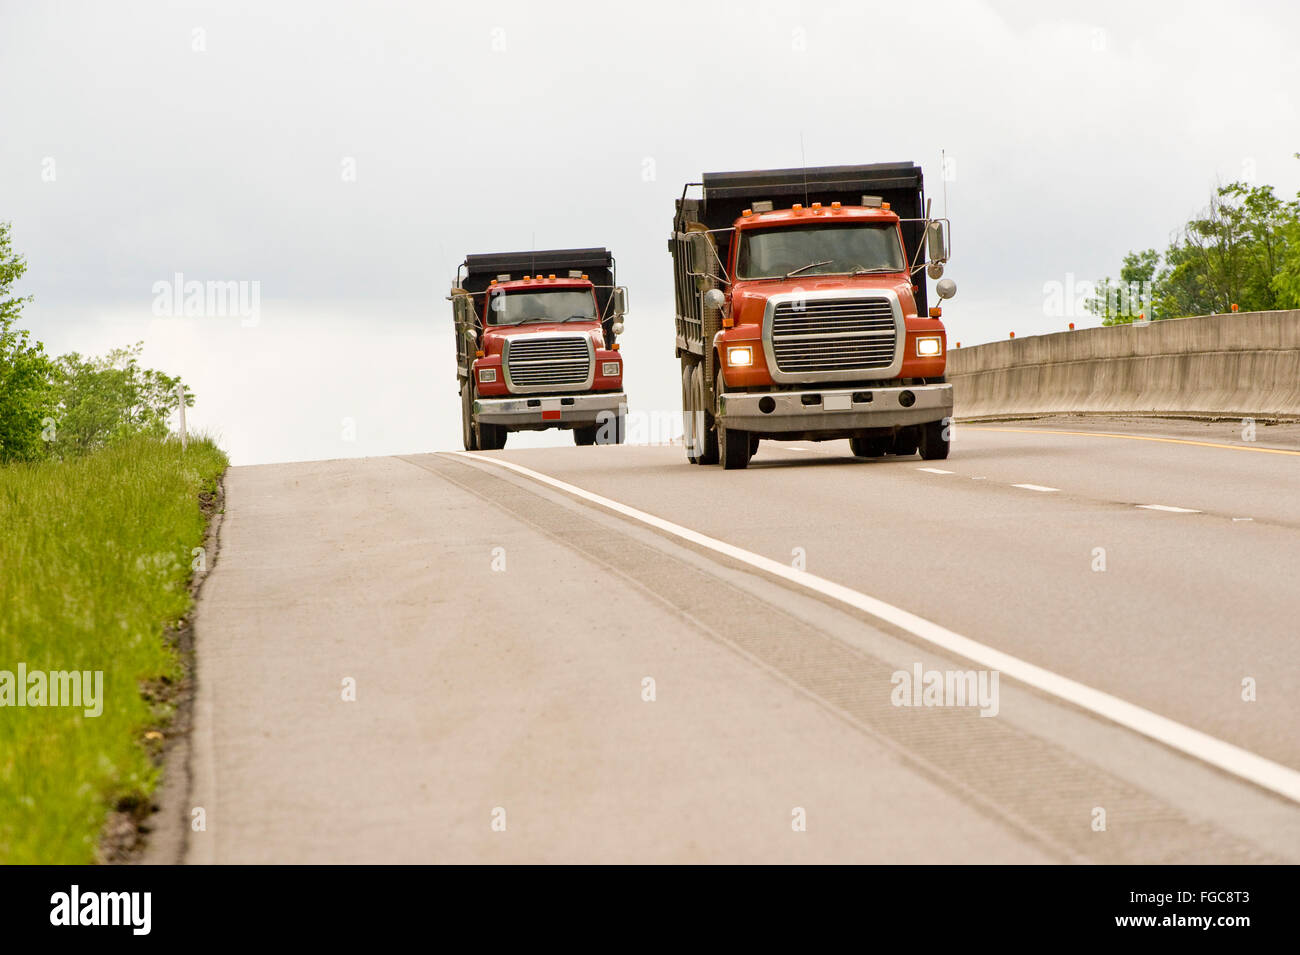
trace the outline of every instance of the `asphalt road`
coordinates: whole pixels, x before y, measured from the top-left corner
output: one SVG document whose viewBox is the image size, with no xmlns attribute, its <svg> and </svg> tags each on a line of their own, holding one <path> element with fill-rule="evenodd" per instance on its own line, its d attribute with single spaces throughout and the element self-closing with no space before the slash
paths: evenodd
<svg viewBox="0 0 1300 955">
<path fill-rule="evenodd" d="M 186 861 L 610 861 L 1299 862 L 1300 590 L 1300 433 L 1275 426 L 1244 441 L 1240 424 L 1054 419 L 958 427 L 948 461 L 852 459 L 846 442 L 764 444 L 746 472 L 691 467 L 678 447 L 590 447 L 431 455 L 235 468 L 228 475 L 219 555 L 203 588 L 197 619 L 198 696 L 185 806 L 203 806 L 207 829 L 185 835 Z M 900 705 L 900 677 L 926 671 L 1000 673 L 993 707 Z"/>
</svg>

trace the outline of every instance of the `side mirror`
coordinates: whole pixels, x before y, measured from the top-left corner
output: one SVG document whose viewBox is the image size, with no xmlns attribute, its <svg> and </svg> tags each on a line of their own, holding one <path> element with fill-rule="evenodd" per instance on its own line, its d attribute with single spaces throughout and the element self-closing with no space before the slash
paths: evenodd
<svg viewBox="0 0 1300 955">
<path fill-rule="evenodd" d="M 617 320 L 626 315 L 628 311 L 628 293 L 626 287 L 618 286 L 613 289 L 611 313 L 613 318 Z"/>
<path fill-rule="evenodd" d="M 956 284 L 951 278 L 946 278 L 936 282 L 936 294 L 943 300 L 954 298 L 957 290 Z"/>
<path fill-rule="evenodd" d="M 726 295 L 719 289 L 715 288 L 707 291 L 704 295 L 704 306 L 717 310 L 721 309 L 726 304 Z"/>
<path fill-rule="evenodd" d="M 948 257 L 942 223 L 937 221 L 931 221 L 927 228 L 927 234 L 928 256 L 931 262 L 946 262 Z"/>
</svg>

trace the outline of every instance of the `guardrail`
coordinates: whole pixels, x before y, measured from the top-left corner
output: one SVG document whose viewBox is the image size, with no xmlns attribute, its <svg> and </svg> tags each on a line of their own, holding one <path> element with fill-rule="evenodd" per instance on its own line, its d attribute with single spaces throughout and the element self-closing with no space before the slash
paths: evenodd
<svg viewBox="0 0 1300 955">
<path fill-rule="evenodd" d="M 1073 413 L 1197 417 L 1253 417 L 1267 419 L 1300 419 L 1300 310 L 1215 315 L 1086 329 L 1015 339 L 950 350 L 946 372 L 954 387 L 955 417 L 968 420 Z"/>
</svg>

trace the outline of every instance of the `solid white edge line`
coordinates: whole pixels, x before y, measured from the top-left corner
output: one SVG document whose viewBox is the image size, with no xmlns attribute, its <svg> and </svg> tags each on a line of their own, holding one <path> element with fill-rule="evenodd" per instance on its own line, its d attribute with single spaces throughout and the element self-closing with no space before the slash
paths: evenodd
<svg viewBox="0 0 1300 955">
<path fill-rule="evenodd" d="M 806 571 L 802 571 L 517 464 L 470 452 L 452 451 L 447 454 L 473 459 L 521 474 L 542 483 L 834 599 L 898 627 L 927 642 L 1073 704 L 1287 798 L 1300 803 L 1300 772 L 1143 708 L 973 640 L 902 609 Z"/>
<path fill-rule="evenodd" d="M 1013 487 L 1042 492 L 1056 492 L 1060 489 L 1032 484 L 1012 484 Z"/>
<path fill-rule="evenodd" d="M 929 473 L 944 475 L 952 474 L 956 472 L 942 469 L 930 467 L 917 467 L 916 470 Z"/>
<path fill-rule="evenodd" d="M 1155 510 L 1176 513 L 1202 513 L 1198 510 L 1180 507 L 1154 504 L 1145 504 L 1143 505 L 1137 505 L 1138 508 Z"/>
</svg>

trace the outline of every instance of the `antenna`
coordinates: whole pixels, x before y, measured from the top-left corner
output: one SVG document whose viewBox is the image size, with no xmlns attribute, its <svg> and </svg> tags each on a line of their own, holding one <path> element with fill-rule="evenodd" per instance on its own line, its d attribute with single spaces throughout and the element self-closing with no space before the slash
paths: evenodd
<svg viewBox="0 0 1300 955">
<path fill-rule="evenodd" d="M 803 172 L 803 180 L 805 196 L 805 206 L 808 206 L 809 200 L 807 182 L 807 173 L 806 158 L 805 154 L 803 133 L 801 129 L 800 135 L 801 157 L 801 164 Z"/>
</svg>

